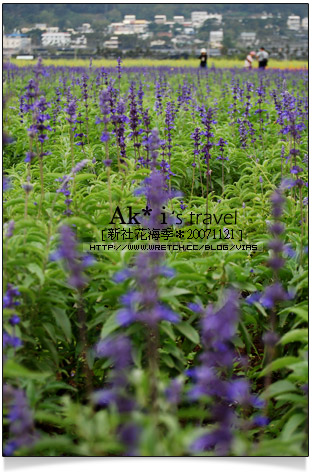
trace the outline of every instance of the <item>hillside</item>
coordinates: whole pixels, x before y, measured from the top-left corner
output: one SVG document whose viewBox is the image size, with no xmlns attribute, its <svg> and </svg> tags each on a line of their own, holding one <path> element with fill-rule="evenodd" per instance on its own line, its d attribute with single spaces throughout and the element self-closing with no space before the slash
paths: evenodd
<svg viewBox="0 0 314 474">
<path fill-rule="evenodd" d="M 88 22 L 92 24 L 94 28 L 100 28 L 113 21 L 118 21 L 122 19 L 125 14 L 134 14 L 139 18 L 153 20 L 155 14 L 166 14 L 169 19 L 176 15 L 183 15 L 188 19 L 192 11 L 201 11 L 205 10 L 210 13 L 221 13 L 225 16 L 246 16 L 249 14 L 255 14 L 265 12 L 276 14 L 279 12 L 284 19 L 289 15 L 293 13 L 304 17 L 308 16 L 308 4 L 303 3 L 297 4 L 159 4 L 154 4 L 41 4 L 3 4 L 3 22 L 6 31 L 25 26 L 30 26 L 36 23 L 46 23 L 52 26 L 58 26 L 61 28 L 76 27 L 84 22 Z"/>
</svg>

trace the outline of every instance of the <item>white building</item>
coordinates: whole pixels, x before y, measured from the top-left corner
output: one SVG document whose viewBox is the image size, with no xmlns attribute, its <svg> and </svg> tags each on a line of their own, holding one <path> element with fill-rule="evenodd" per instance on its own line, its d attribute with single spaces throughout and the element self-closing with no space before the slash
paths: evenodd
<svg viewBox="0 0 314 474">
<path fill-rule="evenodd" d="M 151 47 L 161 47 L 165 45 L 167 43 L 163 40 L 153 40 L 155 41 L 151 41 L 150 46 Z"/>
<path fill-rule="evenodd" d="M 303 18 L 301 23 L 302 29 L 307 30 L 308 30 L 308 18 L 306 17 L 304 18 Z"/>
<path fill-rule="evenodd" d="M 209 40 L 211 48 L 220 48 L 222 47 L 223 35 L 223 29 L 216 31 L 211 31 L 210 34 Z"/>
<path fill-rule="evenodd" d="M 242 32 L 240 35 L 240 41 L 246 45 L 247 46 L 251 46 L 255 43 L 256 39 L 256 33 L 254 32 Z"/>
<path fill-rule="evenodd" d="M 123 23 L 128 23 L 132 22 L 136 20 L 136 15 L 125 15 L 124 18 Z"/>
<path fill-rule="evenodd" d="M 116 23 L 111 23 L 108 27 L 109 34 L 110 33 L 112 33 L 116 35 L 119 34 L 123 34 L 125 25 L 121 22 L 114 22 Z"/>
<path fill-rule="evenodd" d="M 205 11 L 195 11 L 191 13 L 191 19 L 193 26 L 198 27 L 202 25 L 207 19 L 208 17 L 208 13 Z"/>
<path fill-rule="evenodd" d="M 216 14 L 209 14 L 207 15 L 207 19 L 217 20 L 215 21 L 219 24 L 221 24 L 222 20 L 222 15 L 220 14 L 214 13 Z"/>
<path fill-rule="evenodd" d="M 38 29 L 42 31 L 48 30 L 47 29 L 47 24 L 41 23 L 36 23 L 34 27 L 34 29 Z"/>
<path fill-rule="evenodd" d="M 167 20 L 167 19 L 166 15 L 155 15 L 154 20 L 156 24 L 165 24 Z"/>
<path fill-rule="evenodd" d="M 52 33 L 46 32 L 42 34 L 41 39 L 42 45 L 46 47 L 48 46 L 65 47 L 70 46 L 71 42 L 71 34 L 66 32 L 58 32 Z"/>
<path fill-rule="evenodd" d="M 32 55 L 20 55 L 16 56 L 16 59 L 19 60 L 33 60 L 34 58 L 34 56 Z"/>
<path fill-rule="evenodd" d="M 193 27 L 184 27 L 183 31 L 185 35 L 194 35 L 195 31 Z"/>
<path fill-rule="evenodd" d="M 183 24 L 185 20 L 184 17 L 185 16 L 174 16 L 173 19 L 174 23 Z"/>
<path fill-rule="evenodd" d="M 120 35 L 124 34 L 128 35 L 137 34 L 142 34 L 146 33 L 148 26 L 149 22 L 146 20 L 136 20 L 135 15 L 125 15 L 123 22 L 115 23 L 110 24 L 108 28 L 110 33 L 116 35 Z"/>
<path fill-rule="evenodd" d="M 87 40 L 85 35 L 81 35 L 76 37 L 71 40 L 71 47 L 73 47 L 75 49 L 83 49 L 87 47 Z"/>
<path fill-rule="evenodd" d="M 134 33 L 137 34 L 142 34 L 146 33 L 148 26 L 149 22 L 146 20 L 135 20 L 133 24 Z"/>
<path fill-rule="evenodd" d="M 49 33 L 58 33 L 59 31 L 59 27 L 48 27 L 46 31 Z"/>
<path fill-rule="evenodd" d="M 118 37 L 116 36 L 112 36 L 110 39 L 104 42 L 104 47 L 110 49 L 118 49 L 119 45 Z"/>
<path fill-rule="evenodd" d="M 147 32 L 140 35 L 140 36 L 142 40 L 145 40 L 153 37 L 153 33 L 151 32 Z"/>
<path fill-rule="evenodd" d="M 260 18 L 263 20 L 264 20 L 268 19 L 273 18 L 273 14 L 271 13 L 264 12 L 262 13 Z"/>
<path fill-rule="evenodd" d="M 91 26 L 91 24 L 87 23 L 83 23 L 82 26 L 78 27 L 77 30 L 79 32 L 85 34 L 89 34 L 94 32 L 94 31 Z"/>
<path fill-rule="evenodd" d="M 221 24 L 222 20 L 222 15 L 217 13 L 211 14 L 213 13 L 208 14 L 208 13 L 204 11 L 199 11 L 201 12 L 192 12 L 191 15 L 191 20 L 194 27 L 198 27 L 202 26 L 205 21 L 210 19 L 211 20 L 215 20 L 216 24 Z"/>
<path fill-rule="evenodd" d="M 191 38 L 189 36 L 181 34 L 181 35 L 176 36 L 175 38 L 171 39 L 171 42 L 175 44 L 176 45 L 191 45 Z"/>
<path fill-rule="evenodd" d="M 3 54 L 6 56 L 11 56 L 12 54 L 16 54 L 20 52 L 30 53 L 32 51 L 31 44 L 31 39 L 22 34 L 18 33 L 14 33 L 3 36 Z"/>
<path fill-rule="evenodd" d="M 294 15 L 290 15 L 288 18 L 287 23 L 288 29 L 293 30 L 299 30 L 300 28 L 300 16 Z"/>
</svg>

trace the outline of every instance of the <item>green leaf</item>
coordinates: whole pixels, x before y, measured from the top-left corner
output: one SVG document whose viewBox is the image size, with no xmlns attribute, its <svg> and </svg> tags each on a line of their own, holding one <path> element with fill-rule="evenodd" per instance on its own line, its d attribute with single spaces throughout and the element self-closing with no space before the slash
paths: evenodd
<svg viewBox="0 0 314 474">
<path fill-rule="evenodd" d="M 30 272 L 35 274 L 38 278 L 42 286 L 44 282 L 44 274 L 41 268 L 35 263 L 31 263 L 27 265 L 27 267 L 30 271 Z"/>
<path fill-rule="evenodd" d="M 170 354 L 162 353 L 161 355 L 161 359 L 168 367 L 173 368 L 175 367 L 174 362 L 171 356 L 168 355 Z"/>
<path fill-rule="evenodd" d="M 55 318 L 57 324 L 62 330 L 65 336 L 68 341 L 71 341 L 72 337 L 71 323 L 64 309 L 56 307 L 52 307 L 52 312 Z"/>
<path fill-rule="evenodd" d="M 43 373 L 32 371 L 20 365 L 16 362 L 12 360 L 7 360 L 4 365 L 3 370 L 3 377 L 6 378 L 11 378 L 15 379 L 18 377 L 24 377 L 30 379 L 36 379 L 49 377 L 51 374 L 47 373 Z"/>
<path fill-rule="evenodd" d="M 259 456 L 266 457 L 271 453 L 272 456 L 306 456 L 306 454 L 301 447 L 301 443 L 304 443 L 305 433 L 299 433 L 288 440 L 283 440 L 279 438 L 270 440 L 264 440 L 258 444 L 257 443 L 256 449 L 253 453 L 254 456 Z"/>
<path fill-rule="evenodd" d="M 282 432 L 280 437 L 284 440 L 289 440 L 299 426 L 305 421 L 306 415 L 303 413 L 296 413 L 290 418 L 283 428 Z"/>
<path fill-rule="evenodd" d="M 87 351 L 86 358 L 88 366 L 91 370 L 93 367 L 93 366 L 95 358 L 95 353 L 93 349 L 91 348 L 90 347 Z"/>
<path fill-rule="evenodd" d="M 263 392 L 263 397 L 268 398 L 275 397 L 280 394 L 283 393 L 287 392 L 296 391 L 297 390 L 294 384 L 291 382 L 287 380 L 281 380 L 271 384 L 268 388 L 268 389 Z"/>
<path fill-rule="evenodd" d="M 300 395 L 296 393 L 287 392 L 279 395 L 276 398 L 277 401 L 284 401 L 290 403 L 298 404 L 303 406 L 307 406 L 308 405 L 308 401 L 307 398 L 304 397 L 304 395 Z"/>
<path fill-rule="evenodd" d="M 200 340 L 199 334 L 198 333 L 191 325 L 186 322 L 179 322 L 181 323 L 177 323 L 175 326 L 182 334 L 196 344 L 199 344 Z"/>
<path fill-rule="evenodd" d="M 96 179 L 96 175 L 92 173 L 84 173 L 82 174 L 77 174 L 75 177 L 75 181 L 78 182 L 85 180 Z"/>
<path fill-rule="evenodd" d="M 35 420 L 42 423 L 54 426 L 61 427 L 65 426 L 70 425 L 69 421 L 65 420 L 65 419 L 55 415 L 56 414 L 49 413 L 45 411 L 41 410 L 37 410 L 34 415 Z"/>
<path fill-rule="evenodd" d="M 173 287 L 175 288 L 165 288 L 161 289 L 160 294 L 162 299 L 166 299 L 169 297 L 177 296 L 189 293 L 191 293 L 191 291 L 183 288 Z"/>
<path fill-rule="evenodd" d="M 298 357 L 288 356 L 286 357 L 279 358 L 272 362 L 262 370 L 258 377 L 262 377 L 273 371 L 280 370 L 280 369 L 287 368 L 291 365 L 301 360 Z"/>
<path fill-rule="evenodd" d="M 120 327 L 120 325 L 118 321 L 117 320 L 117 316 L 115 311 L 113 314 L 111 314 L 103 326 L 101 332 L 101 337 L 104 338 L 106 337 Z"/>
<path fill-rule="evenodd" d="M 44 389 L 43 387 L 43 392 L 47 391 L 62 390 L 68 390 L 72 391 L 77 392 L 77 389 L 66 383 L 61 381 L 53 381 L 45 385 Z"/>
<path fill-rule="evenodd" d="M 161 321 L 160 326 L 163 332 L 164 331 L 170 339 L 174 341 L 176 338 L 173 328 L 170 322 L 168 321 Z"/>
<path fill-rule="evenodd" d="M 306 360 L 299 360 L 291 366 L 291 368 L 293 371 L 293 376 L 298 378 L 299 383 L 300 382 L 309 380 L 308 379 L 308 361 Z"/>
<path fill-rule="evenodd" d="M 284 345 L 293 342 L 303 342 L 307 343 L 308 341 L 308 329 L 304 328 L 305 329 L 297 329 L 290 331 L 287 333 L 280 339 L 279 344 L 283 344 Z"/>
<path fill-rule="evenodd" d="M 65 455 L 71 453 L 70 449 L 73 445 L 72 441 L 69 437 L 61 435 L 60 436 L 42 436 L 31 449 L 35 453 L 49 453 L 49 450 L 53 450 L 54 453 L 61 453 Z"/>
<path fill-rule="evenodd" d="M 279 312 L 279 314 L 283 314 L 294 313 L 300 317 L 302 319 L 307 322 L 308 320 L 308 307 L 294 306 L 293 307 L 289 307 Z"/>
</svg>

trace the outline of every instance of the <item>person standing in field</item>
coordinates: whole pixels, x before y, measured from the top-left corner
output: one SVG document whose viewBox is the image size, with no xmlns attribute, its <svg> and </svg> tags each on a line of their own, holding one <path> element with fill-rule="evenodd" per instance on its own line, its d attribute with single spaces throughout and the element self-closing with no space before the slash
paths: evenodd
<svg viewBox="0 0 314 474">
<path fill-rule="evenodd" d="M 244 67 L 248 69 L 252 69 L 252 65 L 255 54 L 254 50 L 253 52 L 252 50 L 247 56 L 245 60 Z"/>
<path fill-rule="evenodd" d="M 202 48 L 201 51 L 200 58 L 199 56 L 200 62 L 200 67 L 205 68 L 207 67 L 207 52 L 205 48 Z"/>
<path fill-rule="evenodd" d="M 262 47 L 261 47 L 259 52 L 256 54 L 259 64 L 259 69 L 264 69 L 267 67 L 269 55 L 267 51 Z"/>
</svg>

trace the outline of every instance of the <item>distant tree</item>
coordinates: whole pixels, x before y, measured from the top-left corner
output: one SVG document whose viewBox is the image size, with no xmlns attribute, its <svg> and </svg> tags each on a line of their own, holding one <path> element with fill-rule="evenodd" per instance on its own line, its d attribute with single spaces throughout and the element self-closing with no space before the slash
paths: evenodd
<svg viewBox="0 0 314 474">
<path fill-rule="evenodd" d="M 27 36 L 31 38 L 31 41 L 32 45 L 36 46 L 40 46 L 41 44 L 41 36 L 43 32 L 41 30 L 37 29 L 33 30 L 31 30 L 31 31 L 27 33 Z"/>
<path fill-rule="evenodd" d="M 104 19 L 108 21 L 109 23 L 114 22 L 118 22 L 122 20 L 123 16 L 121 12 L 121 11 L 116 8 L 113 9 L 104 15 Z"/>
<path fill-rule="evenodd" d="M 231 36 L 227 34 L 228 35 L 224 34 L 223 43 L 222 41 L 223 46 L 222 50 L 222 54 L 227 54 L 228 50 L 229 49 L 234 47 L 234 43 Z"/>
<path fill-rule="evenodd" d="M 153 22 L 149 24 L 149 31 L 153 32 L 155 34 L 159 32 L 168 32 L 169 30 L 169 26 L 167 25 L 161 24 L 157 24 L 154 22 Z"/>
</svg>

